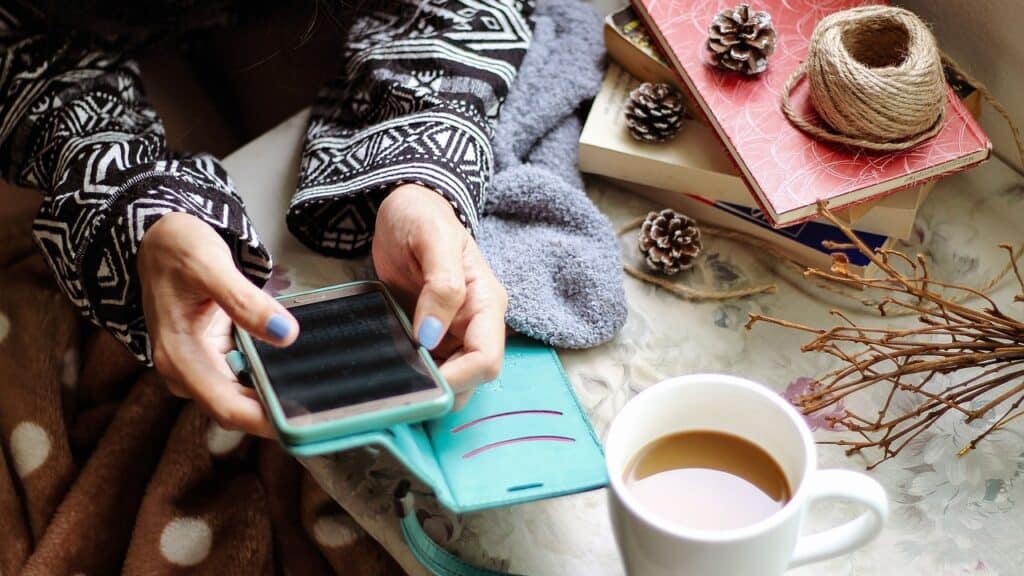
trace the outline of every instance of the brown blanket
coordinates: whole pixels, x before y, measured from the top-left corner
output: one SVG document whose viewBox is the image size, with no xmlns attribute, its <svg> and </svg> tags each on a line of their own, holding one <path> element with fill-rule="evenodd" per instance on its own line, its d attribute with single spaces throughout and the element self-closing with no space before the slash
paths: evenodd
<svg viewBox="0 0 1024 576">
<path fill-rule="evenodd" d="M 221 429 L 190 404 L 169 395 L 154 371 L 144 369 L 112 337 L 82 321 L 58 289 L 31 241 L 30 224 L 39 199 L 36 193 L 13 190 L 0 183 L 0 384 L 0 569 L 1 575 L 216 574 L 401 574 L 397 564 L 369 535 L 313 482 L 306 471 L 275 444 Z"/>
</svg>

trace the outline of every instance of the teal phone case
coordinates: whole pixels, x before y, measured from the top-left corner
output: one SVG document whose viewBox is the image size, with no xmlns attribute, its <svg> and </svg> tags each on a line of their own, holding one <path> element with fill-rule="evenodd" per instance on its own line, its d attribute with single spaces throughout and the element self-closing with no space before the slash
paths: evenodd
<svg viewBox="0 0 1024 576">
<path fill-rule="evenodd" d="M 422 482 L 431 487 L 441 503 L 455 513 L 471 512 L 600 488 L 608 483 L 601 446 L 574 394 L 555 351 L 543 344 L 523 337 L 515 337 L 508 340 L 503 370 L 499 379 L 479 386 L 463 409 L 419 424 L 399 425 L 376 431 L 300 445 L 285 446 L 295 455 L 308 457 L 366 446 L 375 446 L 389 452 Z"/>
<path fill-rule="evenodd" d="M 418 347 L 418 352 L 434 378 L 443 389 L 443 394 L 433 401 L 395 407 L 347 417 L 342 419 L 305 426 L 294 426 L 289 423 L 275 394 L 270 391 L 265 372 L 254 347 L 251 336 L 243 330 L 236 329 L 235 338 L 238 349 L 244 356 L 251 382 L 260 397 L 283 444 L 293 453 L 299 454 L 298 447 L 363 431 L 381 429 L 404 422 L 416 422 L 437 417 L 450 411 L 454 401 L 454 394 L 438 370 L 428 351 L 422 347 Z M 412 339 L 411 327 L 405 315 L 382 283 L 373 281 L 360 281 L 290 294 L 277 298 L 282 301 L 343 288 L 357 288 L 361 286 L 370 286 L 381 291 L 392 307 L 408 336 Z M 233 361 L 229 355 L 229 364 Z"/>
</svg>

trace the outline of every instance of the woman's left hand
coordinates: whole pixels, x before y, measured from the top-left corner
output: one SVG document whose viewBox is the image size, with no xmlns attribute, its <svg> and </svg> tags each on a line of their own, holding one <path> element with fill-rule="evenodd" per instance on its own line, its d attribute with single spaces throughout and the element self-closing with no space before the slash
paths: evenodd
<svg viewBox="0 0 1024 576">
<path fill-rule="evenodd" d="M 381 205 L 377 215 L 372 254 L 377 275 L 406 307 L 415 303 L 413 327 L 419 343 L 446 359 L 439 369 L 456 392 L 466 391 L 478 384 L 495 379 L 500 371 L 504 355 L 507 294 L 485 261 L 475 241 L 458 219 L 451 204 L 438 193 L 419 185 L 401 185 L 391 192 Z"/>
</svg>

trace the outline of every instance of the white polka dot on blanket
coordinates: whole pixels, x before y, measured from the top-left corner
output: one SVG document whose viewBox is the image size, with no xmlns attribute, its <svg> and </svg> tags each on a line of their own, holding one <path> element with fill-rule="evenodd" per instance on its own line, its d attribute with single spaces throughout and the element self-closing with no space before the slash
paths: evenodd
<svg viewBox="0 0 1024 576">
<path fill-rule="evenodd" d="M 49 456 L 51 449 L 51 441 L 47 432 L 40 426 L 34 422 L 24 421 L 14 427 L 10 436 L 10 450 L 15 470 L 20 477 L 24 478 L 41 466 Z"/>
<path fill-rule="evenodd" d="M 6 315 L 0 312 L 0 344 L 4 341 L 9 333 L 10 329 L 10 321 Z"/>
<path fill-rule="evenodd" d="M 226 455 L 239 446 L 245 436 L 245 432 L 226 430 L 215 422 L 211 421 L 207 429 L 206 441 L 208 449 L 213 455 L 220 456 Z"/>
<path fill-rule="evenodd" d="M 330 548 L 338 548 L 352 543 L 358 538 L 359 534 L 355 521 L 350 516 L 341 514 L 334 514 L 330 515 L 323 515 L 317 518 L 313 526 L 313 536 L 320 545 Z"/>
<path fill-rule="evenodd" d="M 160 539 L 160 550 L 165 559 L 178 566 L 194 566 L 202 562 L 209 554 L 212 544 L 212 532 L 207 522 L 198 518 L 182 517 L 171 520 L 162 531 Z"/>
</svg>

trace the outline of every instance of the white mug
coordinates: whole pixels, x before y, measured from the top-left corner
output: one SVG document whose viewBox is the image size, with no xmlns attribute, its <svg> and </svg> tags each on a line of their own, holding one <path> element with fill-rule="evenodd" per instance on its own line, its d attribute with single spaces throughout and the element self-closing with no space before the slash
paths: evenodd
<svg viewBox="0 0 1024 576">
<path fill-rule="evenodd" d="M 778 576 L 787 569 L 845 554 L 870 542 L 881 530 L 888 513 L 888 502 L 882 486 L 864 474 L 843 470 L 817 470 L 815 442 L 807 425 L 796 409 L 772 390 L 748 380 L 727 375 L 697 374 L 667 380 L 647 389 L 630 401 L 614 419 L 604 444 L 610 483 L 609 504 L 615 535 L 628 574 L 635 576 Z M 687 429 L 726 432 L 754 442 L 772 456 L 784 471 L 791 487 L 792 497 L 779 511 L 754 524 L 731 530 L 700 530 L 684 527 L 646 512 L 626 486 L 624 476 L 634 456 L 651 441 Z M 866 511 L 853 521 L 814 535 L 800 536 L 800 527 L 808 507 L 816 501 L 834 498 L 850 499 L 866 506 Z"/>
</svg>

